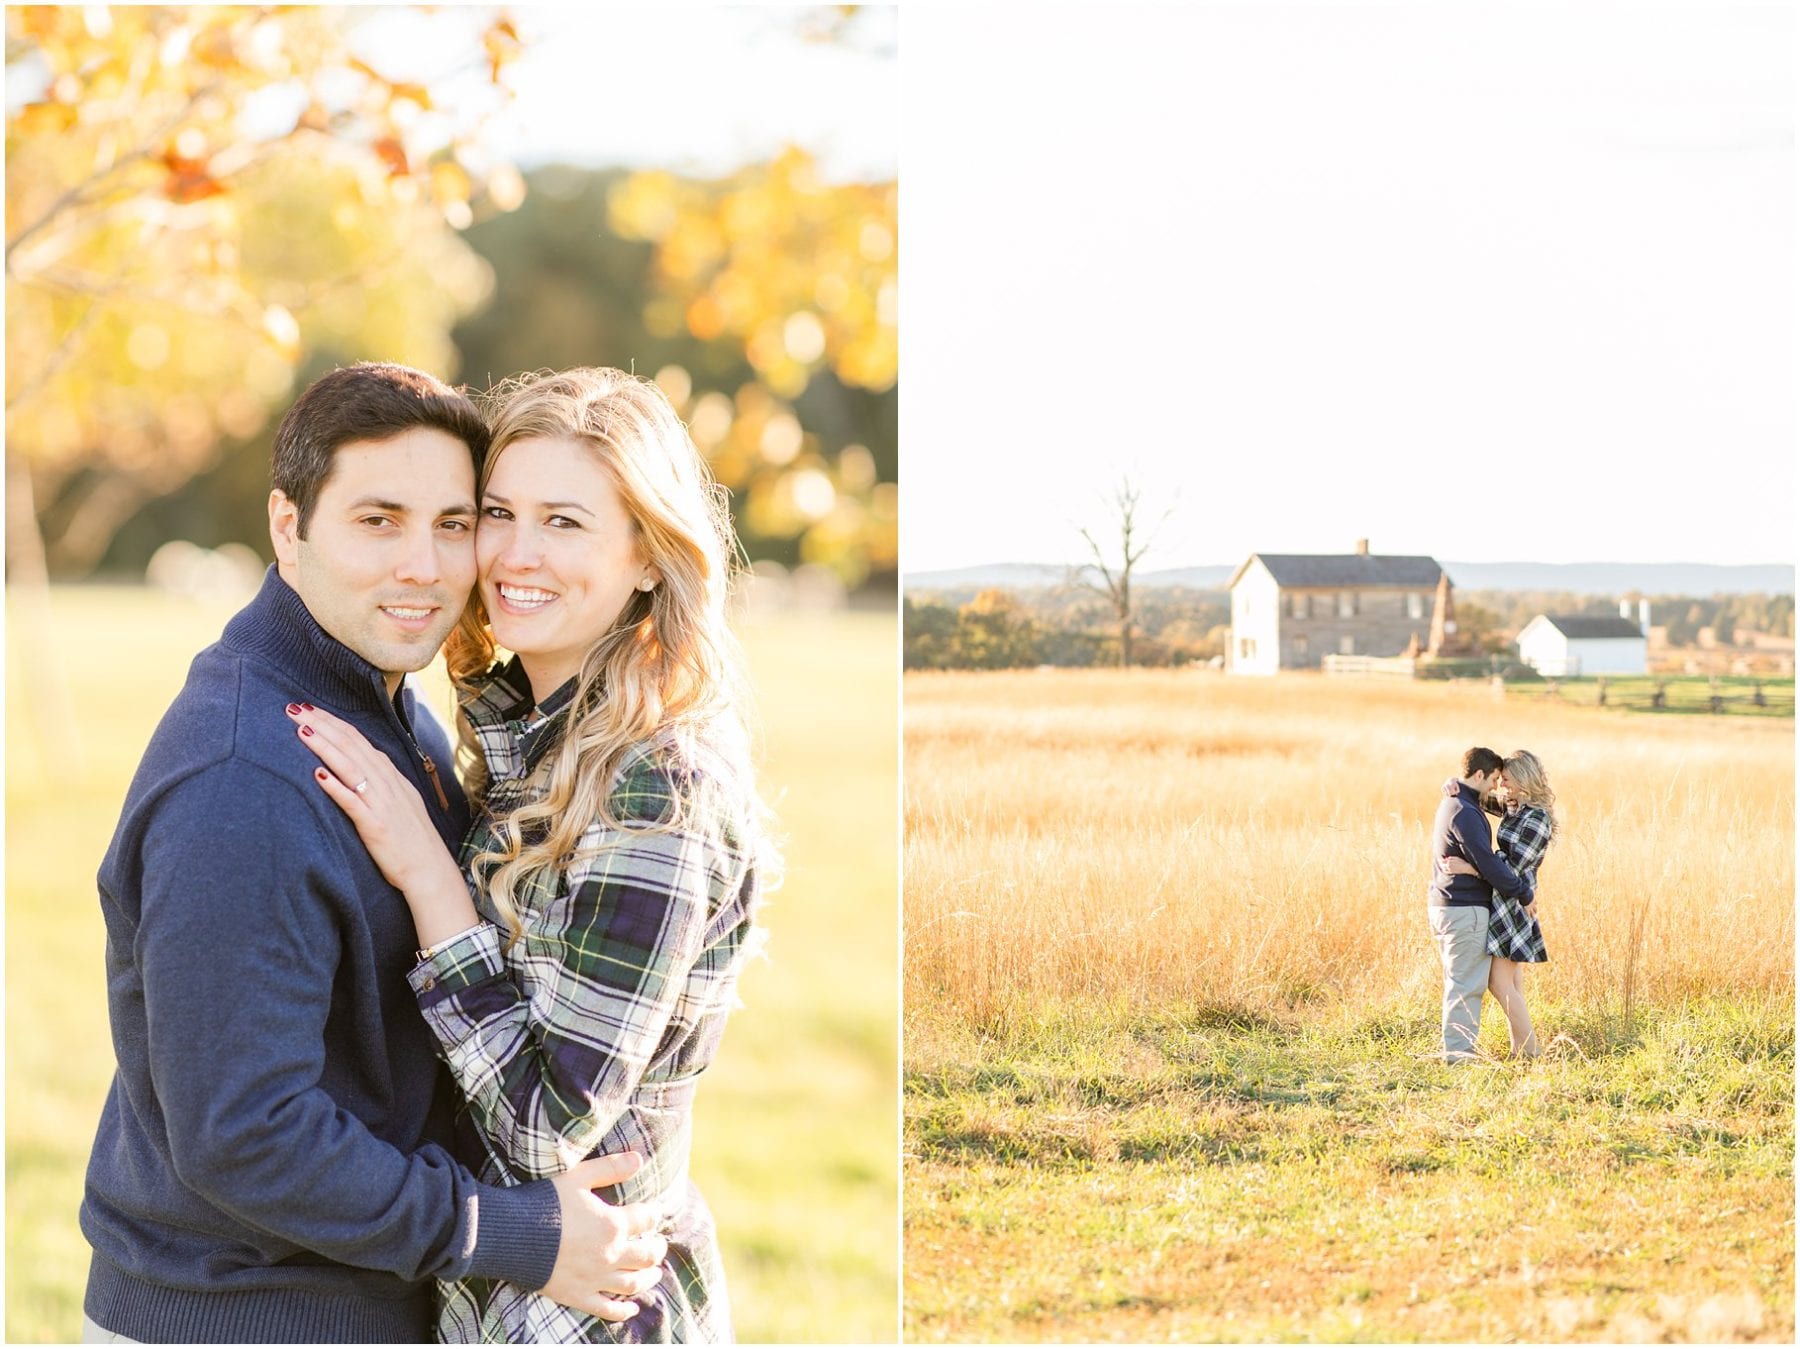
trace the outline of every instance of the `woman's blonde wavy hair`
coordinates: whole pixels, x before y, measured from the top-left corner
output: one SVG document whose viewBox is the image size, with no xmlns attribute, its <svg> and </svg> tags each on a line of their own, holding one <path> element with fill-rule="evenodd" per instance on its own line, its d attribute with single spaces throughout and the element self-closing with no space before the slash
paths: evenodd
<svg viewBox="0 0 1800 1349">
<path fill-rule="evenodd" d="M 1515 786 L 1519 797 L 1525 804 L 1542 808 L 1550 818 L 1553 837 L 1560 825 L 1555 808 L 1556 797 L 1540 760 L 1532 752 L 1520 749 L 1503 761 L 1502 770 Z"/>
<path fill-rule="evenodd" d="M 677 796 L 674 813 L 653 827 L 668 830 L 687 824 L 696 783 L 725 802 L 744 802 L 737 825 L 754 828 L 762 818 L 751 767 L 742 654 L 726 620 L 726 600 L 740 560 L 722 487 L 715 482 L 670 402 L 654 382 L 611 368 L 577 368 L 519 376 L 491 389 L 482 401 L 492 432 L 479 490 L 484 492 L 494 466 L 514 441 L 540 437 L 581 442 L 606 470 L 636 530 L 641 557 L 660 579 L 651 591 L 634 590 L 614 627 L 597 638 L 582 660 L 563 735 L 554 749 L 548 793 L 493 820 L 501 847 L 475 856 L 471 865 L 509 931 L 509 947 L 521 936 L 520 899 L 534 876 L 569 863 L 592 822 L 622 828 L 609 799 L 613 777 L 631 748 L 654 741 L 666 757 Z M 445 648 L 447 667 L 460 699 L 467 701 L 495 658 L 496 646 L 478 589 Z M 472 797 L 485 791 L 488 772 L 467 716 L 458 718 L 459 764 Z"/>
</svg>

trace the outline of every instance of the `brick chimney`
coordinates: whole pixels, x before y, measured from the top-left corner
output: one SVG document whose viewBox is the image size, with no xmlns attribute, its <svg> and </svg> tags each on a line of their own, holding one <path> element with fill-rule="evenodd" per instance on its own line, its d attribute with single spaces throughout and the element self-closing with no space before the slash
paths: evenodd
<svg viewBox="0 0 1800 1349">
<path fill-rule="evenodd" d="M 1356 546 L 1356 555 L 1365 557 L 1369 555 L 1369 541 L 1367 538 L 1357 539 Z"/>
</svg>

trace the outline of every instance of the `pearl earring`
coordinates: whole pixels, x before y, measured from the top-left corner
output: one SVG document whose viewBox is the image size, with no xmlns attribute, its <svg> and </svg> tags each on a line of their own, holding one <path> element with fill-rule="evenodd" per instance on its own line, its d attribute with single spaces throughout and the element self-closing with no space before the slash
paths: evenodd
<svg viewBox="0 0 1800 1349">
<path fill-rule="evenodd" d="M 651 591 L 655 587 L 655 582 L 650 576 L 645 576 L 637 583 L 637 587 L 640 591 L 647 592 Z"/>
</svg>

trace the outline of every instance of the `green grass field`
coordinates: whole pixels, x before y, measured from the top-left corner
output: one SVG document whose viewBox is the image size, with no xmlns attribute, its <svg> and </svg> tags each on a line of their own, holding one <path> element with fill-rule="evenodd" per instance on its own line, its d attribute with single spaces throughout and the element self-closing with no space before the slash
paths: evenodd
<svg viewBox="0 0 1800 1349">
<path fill-rule="evenodd" d="M 1507 697 L 1528 701 L 1536 700 L 1599 708 L 1603 682 L 1607 709 L 1652 715 L 1675 714 L 1713 715 L 1711 701 L 1715 688 L 1722 701 L 1720 715 L 1745 715 L 1792 719 L 1795 714 L 1795 681 L 1790 677 L 1719 676 L 1713 681 L 1704 676 L 1646 675 L 1571 678 L 1542 682 L 1516 682 L 1506 685 Z M 1651 700 L 1660 685 L 1665 697 L 1664 707 L 1656 708 Z M 1754 701 L 1760 688 L 1763 704 Z"/>
<path fill-rule="evenodd" d="M 763 619 L 746 630 L 766 743 L 764 780 L 786 838 L 787 881 L 766 909 L 770 958 L 745 972 L 739 1011 L 699 1099 L 694 1173 L 719 1218 L 739 1337 L 748 1342 L 893 1341 L 898 1324 L 896 800 L 896 624 L 885 614 Z M 138 755 L 195 653 L 214 638 L 231 608 L 187 603 L 140 590 L 64 589 L 53 592 L 49 647 L 9 593 L 7 806 L 6 1331 L 9 1342 L 74 1340 L 89 1252 L 75 1220 L 86 1159 L 112 1066 L 101 972 L 103 930 L 92 882 Z M 66 723 L 41 689 L 46 650 L 63 671 L 76 715 Z"/>
<path fill-rule="evenodd" d="M 1420 1051 L 1435 1037 L 1434 1009 L 1381 1018 L 1247 1019 L 1193 1007 L 1097 1018 L 1092 1008 L 1042 1008 L 996 1032 L 909 1027 L 907 1095 L 907 1340 L 1358 1341 L 1793 1340 L 1793 1020 L 1787 1000 L 1723 1001 L 1649 1010 L 1631 1024 L 1553 1006 L 1538 1009 L 1562 1034 L 1543 1062 L 1447 1069 Z"/>
</svg>

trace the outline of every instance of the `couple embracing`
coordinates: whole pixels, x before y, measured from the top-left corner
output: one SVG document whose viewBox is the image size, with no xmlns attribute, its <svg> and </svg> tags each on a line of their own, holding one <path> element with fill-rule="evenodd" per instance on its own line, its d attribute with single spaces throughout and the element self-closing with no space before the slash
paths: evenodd
<svg viewBox="0 0 1800 1349">
<path fill-rule="evenodd" d="M 1555 834 L 1554 794 L 1539 759 L 1524 749 L 1505 759 L 1490 749 L 1478 746 L 1463 754 L 1461 775 L 1445 782 L 1433 829 L 1433 869 L 1429 892 L 1429 918 L 1443 967 L 1443 1053 L 1448 1064 L 1475 1059 L 1484 992 L 1492 992 L 1508 1019 L 1512 1054 L 1518 1057 L 1536 1057 L 1541 1049 L 1524 999 L 1523 967 L 1548 960 L 1537 913 L 1536 892 L 1538 867 Z M 1497 831 L 1490 832 L 1487 814 L 1501 816 Z"/>
<path fill-rule="evenodd" d="M 713 1058 L 754 928 L 763 846 L 724 598 L 735 549 L 723 502 L 675 411 L 654 384 L 614 370 L 580 369 L 514 380 L 492 394 L 488 414 L 428 374 L 365 363 L 325 375 L 301 394 L 276 431 L 269 516 L 276 561 L 255 598 L 199 658 L 145 753 L 99 875 L 116 1075 L 98 1128 L 80 1219 L 94 1252 L 84 1302 L 84 1338 L 93 1341 L 721 1341 L 731 1332 L 712 1218 L 687 1175 L 694 1082 Z M 444 735 L 403 679 L 433 661 L 444 639 L 459 703 L 460 782 Z"/>
</svg>

